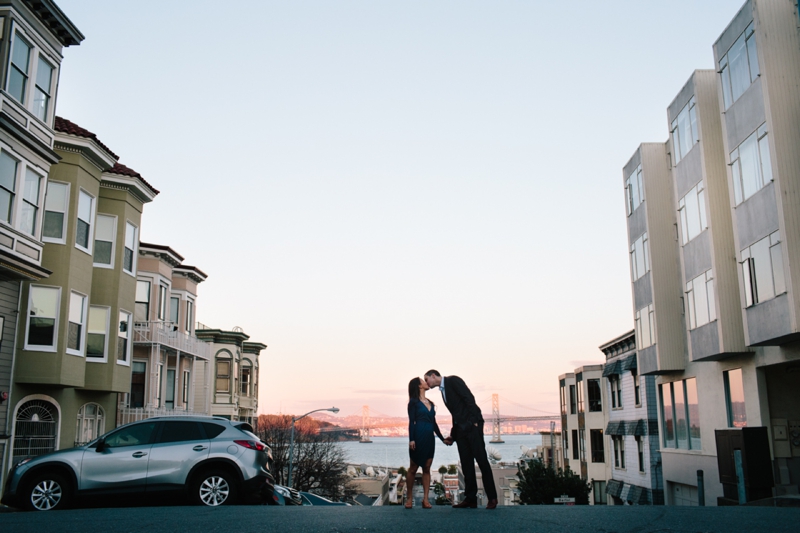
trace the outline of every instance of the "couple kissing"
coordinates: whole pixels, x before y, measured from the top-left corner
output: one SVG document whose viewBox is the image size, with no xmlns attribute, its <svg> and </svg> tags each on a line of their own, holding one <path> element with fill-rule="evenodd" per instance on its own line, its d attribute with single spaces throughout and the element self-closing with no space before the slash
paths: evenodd
<svg viewBox="0 0 800 533">
<path fill-rule="evenodd" d="M 464 501 L 453 505 L 453 508 L 477 508 L 477 484 L 475 466 L 476 461 L 482 473 L 483 484 L 488 500 L 486 509 L 495 509 L 497 505 L 497 494 L 491 469 L 486 452 L 483 433 L 484 419 L 472 393 L 463 380 L 457 376 L 443 376 L 436 370 L 429 370 L 423 378 L 415 377 L 409 383 L 409 401 L 408 405 L 409 427 L 409 450 L 410 464 L 406 478 L 408 499 L 404 507 L 411 510 L 413 503 L 412 490 L 417 469 L 421 467 L 423 471 L 422 480 L 424 494 L 421 507 L 428 510 L 432 507 L 429 501 L 430 470 L 435 450 L 434 433 L 446 445 L 456 444 L 465 483 Z M 442 394 L 442 399 L 452 416 L 452 427 L 450 435 L 445 438 L 438 427 L 434 403 L 426 397 L 426 391 L 437 387 Z"/>
</svg>

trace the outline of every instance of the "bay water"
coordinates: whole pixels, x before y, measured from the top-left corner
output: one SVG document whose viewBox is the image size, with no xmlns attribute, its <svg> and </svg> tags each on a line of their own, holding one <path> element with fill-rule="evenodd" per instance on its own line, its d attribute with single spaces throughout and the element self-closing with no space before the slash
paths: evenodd
<svg viewBox="0 0 800 533">
<path fill-rule="evenodd" d="M 401 466 L 408 468 L 409 464 L 408 445 L 408 437 L 372 437 L 372 443 L 361 443 L 357 441 L 346 441 L 341 444 L 347 456 L 347 462 L 351 464 L 397 468 Z M 501 462 L 515 462 L 520 458 L 523 452 L 523 447 L 529 449 L 541 445 L 542 437 L 539 433 L 530 435 L 503 435 L 504 443 L 490 443 L 491 435 L 484 435 L 487 451 L 493 448 L 501 455 Z M 432 468 L 435 472 L 441 465 L 448 465 L 458 463 L 457 445 L 447 446 L 437 439 Z"/>
</svg>

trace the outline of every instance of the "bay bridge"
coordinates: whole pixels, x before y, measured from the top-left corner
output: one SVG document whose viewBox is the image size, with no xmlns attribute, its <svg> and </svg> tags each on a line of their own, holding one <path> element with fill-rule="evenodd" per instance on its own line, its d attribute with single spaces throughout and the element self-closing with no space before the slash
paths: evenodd
<svg viewBox="0 0 800 533">
<path fill-rule="evenodd" d="M 492 424 L 492 443 L 502 443 L 503 428 L 512 425 L 519 422 L 551 422 L 550 429 L 560 428 L 561 415 L 526 406 L 503 397 L 503 403 L 512 405 L 511 414 L 505 412 L 501 414 L 500 409 L 501 397 L 497 394 L 493 394 L 477 403 L 484 415 L 485 425 Z M 391 422 L 373 422 L 372 418 L 387 419 L 396 419 L 401 417 L 392 416 L 376 412 L 371 413 L 369 405 L 364 405 L 360 414 L 362 423 L 358 426 L 339 426 L 324 428 L 319 431 L 332 432 L 343 432 L 357 434 L 360 442 L 366 443 L 371 442 L 372 431 L 376 429 L 398 429 L 407 427 L 407 423 Z M 445 407 L 444 419 L 450 419 Z M 348 417 L 356 417 L 359 413 L 353 413 Z M 487 412 L 492 414 L 487 416 Z"/>
</svg>

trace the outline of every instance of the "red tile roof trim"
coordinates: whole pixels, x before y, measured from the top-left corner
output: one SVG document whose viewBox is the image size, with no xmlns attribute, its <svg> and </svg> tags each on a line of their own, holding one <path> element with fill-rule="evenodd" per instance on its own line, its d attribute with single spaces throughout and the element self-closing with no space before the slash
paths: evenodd
<svg viewBox="0 0 800 533">
<path fill-rule="evenodd" d="M 160 192 L 147 182 L 139 173 L 132 169 L 124 165 L 117 162 L 108 172 L 135 178 L 142 182 L 146 186 L 157 196 Z"/>
<path fill-rule="evenodd" d="M 97 136 L 93 133 L 64 118 L 56 116 L 54 123 L 54 130 L 60 132 L 86 138 L 92 140 L 111 155 L 116 161 L 120 158 L 100 141 Z"/>
</svg>

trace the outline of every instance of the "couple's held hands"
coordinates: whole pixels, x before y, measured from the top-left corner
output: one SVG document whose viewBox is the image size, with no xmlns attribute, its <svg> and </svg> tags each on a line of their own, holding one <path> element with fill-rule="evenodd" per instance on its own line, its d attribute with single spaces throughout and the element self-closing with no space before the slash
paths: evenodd
<svg viewBox="0 0 800 533">
<path fill-rule="evenodd" d="M 452 437 L 453 436 L 449 436 L 443 440 L 443 442 L 445 445 L 450 446 L 453 444 L 454 440 Z"/>
<path fill-rule="evenodd" d="M 410 441 L 409 443 L 409 447 L 411 450 L 415 450 L 416 449 L 415 445 L 415 441 Z"/>
</svg>

